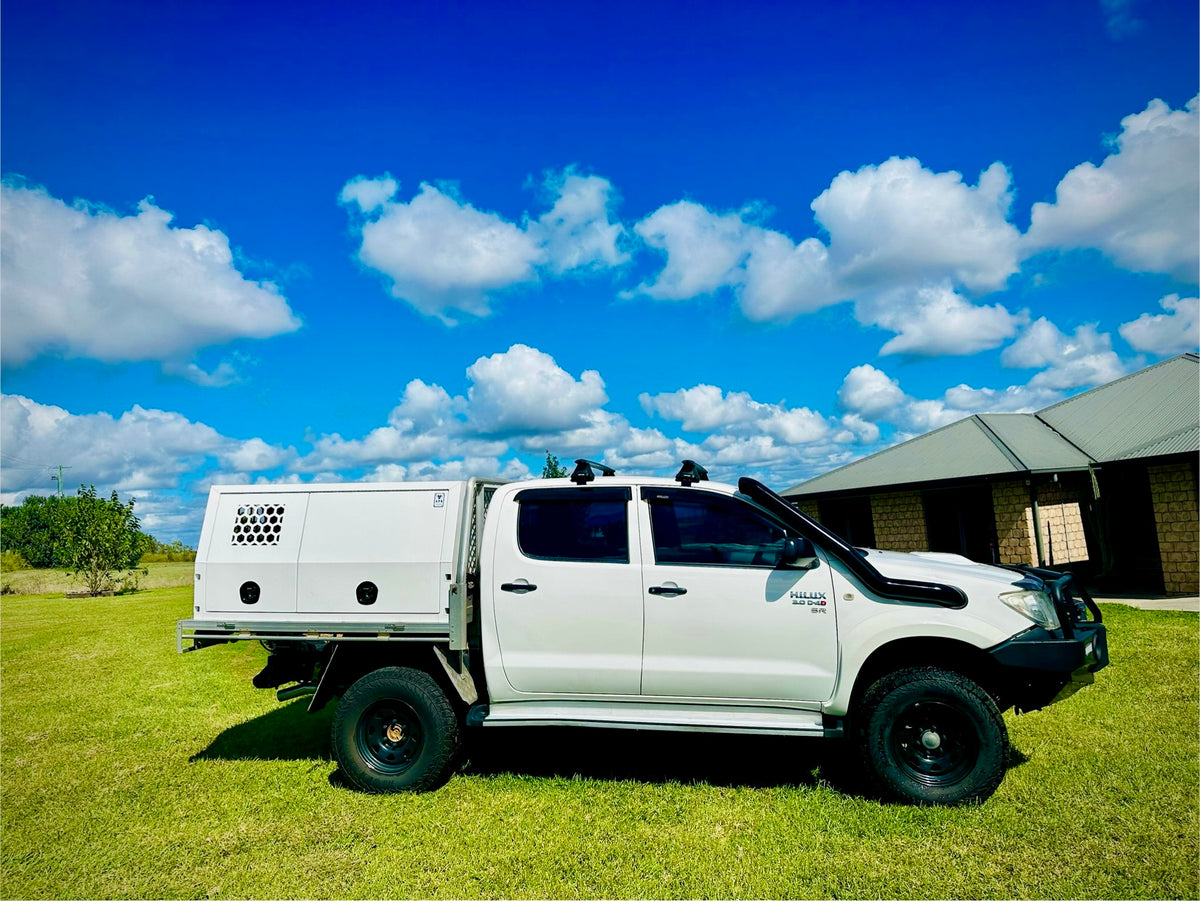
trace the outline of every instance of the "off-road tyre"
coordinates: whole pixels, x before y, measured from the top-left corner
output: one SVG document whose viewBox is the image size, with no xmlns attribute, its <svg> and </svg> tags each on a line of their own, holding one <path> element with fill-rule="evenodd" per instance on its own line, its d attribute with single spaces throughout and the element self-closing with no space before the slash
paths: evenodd
<svg viewBox="0 0 1200 901">
<path fill-rule="evenodd" d="M 857 714 L 855 736 L 863 774 L 876 794 L 885 799 L 921 805 L 953 805 L 979 803 L 987 799 L 1002 782 L 1008 756 L 1008 734 L 1001 714 L 991 696 L 972 679 L 956 672 L 933 667 L 912 667 L 889 673 L 870 686 L 863 695 Z"/>
<path fill-rule="evenodd" d="M 334 755 L 346 780 L 357 789 L 371 793 L 415 792 L 432 790 L 443 784 L 452 773 L 461 746 L 461 730 L 458 718 L 445 693 L 432 676 L 421 670 L 402 667 L 386 667 L 368 673 L 353 684 L 339 701 L 332 721 L 332 746 Z"/>
</svg>

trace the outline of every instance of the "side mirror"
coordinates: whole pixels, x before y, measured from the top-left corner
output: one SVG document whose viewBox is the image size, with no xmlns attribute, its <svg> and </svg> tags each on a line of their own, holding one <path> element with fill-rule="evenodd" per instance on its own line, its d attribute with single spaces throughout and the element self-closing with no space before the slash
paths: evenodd
<svg viewBox="0 0 1200 901">
<path fill-rule="evenodd" d="M 801 537 L 789 537 L 784 539 L 780 555 L 780 566 L 809 570 L 819 567 L 819 559 L 812 543 L 809 539 Z"/>
</svg>

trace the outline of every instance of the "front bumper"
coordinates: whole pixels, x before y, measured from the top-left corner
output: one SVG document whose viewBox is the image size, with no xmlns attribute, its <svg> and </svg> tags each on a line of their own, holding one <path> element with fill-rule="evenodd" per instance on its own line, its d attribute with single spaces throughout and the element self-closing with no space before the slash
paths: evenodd
<svg viewBox="0 0 1200 901">
<path fill-rule="evenodd" d="M 1022 566 L 1022 571 L 1041 580 L 1056 605 L 1061 627 L 1052 632 L 1037 626 L 988 650 L 999 671 L 1001 698 L 1021 712 L 1039 709 L 1069 696 L 1094 681 L 1094 674 L 1109 663 L 1106 629 L 1102 623 L 1101 612 L 1087 592 L 1075 584 L 1070 575 Z"/>
<path fill-rule="evenodd" d="M 1039 709 L 1069 696 L 1094 681 L 1094 674 L 1109 663 L 1105 625 L 1099 622 L 1075 623 L 1071 638 L 1036 627 L 990 649 L 989 653 L 1001 672 L 1000 682 L 1002 697 L 1020 712 Z"/>
</svg>

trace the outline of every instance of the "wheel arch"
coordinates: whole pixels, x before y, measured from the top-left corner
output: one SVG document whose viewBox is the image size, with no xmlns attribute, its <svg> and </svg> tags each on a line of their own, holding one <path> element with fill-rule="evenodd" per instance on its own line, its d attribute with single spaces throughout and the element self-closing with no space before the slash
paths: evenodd
<svg viewBox="0 0 1200 901">
<path fill-rule="evenodd" d="M 909 667 L 930 666 L 953 671 L 970 678 L 988 692 L 1002 711 L 1006 706 L 1001 689 L 1001 681 L 996 663 L 986 651 L 961 640 L 944 637 L 913 637 L 893 640 L 877 648 L 867 657 L 856 676 L 849 703 L 849 715 L 852 716 L 864 693 L 877 681 L 889 673 Z"/>
<path fill-rule="evenodd" d="M 465 708 L 459 692 L 450 679 L 434 652 L 436 645 L 424 642 L 401 642 L 377 645 L 363 642 L 335 642 L 322 668 L 320 682 L 308 708 L 309 712 L 315 712 L 335 698 L 341 697 L 349 687 L 359 679 L 373 671 L 387 667 L 405 667 L 422 671 L 430 675 L 455 706 Z"/>
</svg>

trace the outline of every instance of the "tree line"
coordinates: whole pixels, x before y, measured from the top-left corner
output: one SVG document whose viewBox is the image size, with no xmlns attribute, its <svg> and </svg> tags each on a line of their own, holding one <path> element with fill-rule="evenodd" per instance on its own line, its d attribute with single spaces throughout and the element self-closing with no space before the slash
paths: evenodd
<svg viewBox="0 0 1200 901">
<path fill-rule="evenodd" d="M 81 576 L 89 592 L 95 594 L 136 584 L 136 571 L 143 562 L 195 559 L 195 552 L 178 542 L 168 545 L 141 531 L 139 519 L 134 512 L 134 498 L 123 504 L 115 490 L 108 498 L 98 496 L 94 486 L 81 487 L 75 497 L 30 495 L 20 506 L 0 506 L 0 549 L 7 563 L 14 561 L 36 568 L 68 568 Z"/>
</svg>

